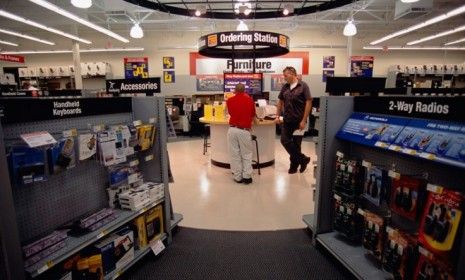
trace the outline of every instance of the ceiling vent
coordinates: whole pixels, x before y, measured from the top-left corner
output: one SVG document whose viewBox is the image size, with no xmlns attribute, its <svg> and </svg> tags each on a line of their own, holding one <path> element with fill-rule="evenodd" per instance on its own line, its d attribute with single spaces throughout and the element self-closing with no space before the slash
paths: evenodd
<svg viewBox="0 0 465 280">
<path fill-rule="evenodd" d="M 433 0 L 422 0 L 417 2 L 411 3 L 404 3 L 399 0 L 396 0 L 395 8 L 395 12 L 394 19 L 397 20 L 402 18 L 403 19 L 411 19 L 428 14 L 432 12 L 433 6 Z"/>
</svg>

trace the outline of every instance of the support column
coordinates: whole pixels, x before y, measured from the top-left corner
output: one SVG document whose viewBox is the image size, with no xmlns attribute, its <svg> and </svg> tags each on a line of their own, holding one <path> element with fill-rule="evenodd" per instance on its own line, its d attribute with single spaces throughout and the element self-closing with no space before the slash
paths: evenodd
<svg viewBox="0 0 465 280">
<path fill-rule="evenodd" d="M 75 73 L 75 88 L 78 89 L 83 89 L 83 85 L 82 78 L 81 69 L 80 50 L 79 43 L 75 42 L 73 44 L 73 61 Z"/>
<path fill-rule="evenodd" d="M 352 36 L 348 36 L 347 39 L 348 40 L 347 43 L 347 77 L 350 77 L 351 71 L 351 65 L 352 47 Z"/>
</svg>

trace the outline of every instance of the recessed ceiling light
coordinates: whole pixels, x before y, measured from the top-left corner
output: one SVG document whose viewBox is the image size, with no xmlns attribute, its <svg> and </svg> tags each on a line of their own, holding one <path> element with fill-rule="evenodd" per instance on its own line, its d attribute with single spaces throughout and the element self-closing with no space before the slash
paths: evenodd
<svg viewBox="0 0 465 280">
<path fill-rule="evenodd" d="M 88 44 L 92 44 L 92 42 L 90 41 L 59 30 L 49 27 L 46 26 L 31 20 L 26 19 L 22 17 L 3 10 L 0 10 L 0 16 L 26 24 L 32 26 L 36 27 L 40 29 L 44 30 L 63 36 L 83 43 Z"/>
<path fill-rule="evenodd" d="M 21 33 L 16 32 L 8 30 L 2 29 L 0 27 L 0 32 L 3 33 L 10 35 L 19 37 L 31 40 L 45 44 L 51 45 L 55 45 L 55 43 L 50 41 L 45 40 L 35 37 Z"/>
<path fill-rule="evenodd" d="M 68 18 L 86 26 L 114 38 L 122 42 L 127 43 L 129 42 L 129 40 L 111 31 L 93 23 L 77 16 L 51 3 L 44 0 L 28 0 L 31 2 L 41 6 L 52 11 Z"/>
<path fill-rule="evenodd" d="M 71 0 L 71 4 L 76 7 L 79 8 L 86 9 L 91 7 L 92 5 L 92 0 Z"/>
<path fill-rule="evenodd" d="M 416 30 L 433 24 L 447 19 L 454 16 L 461 14 L 465 12 L 465 5 L 461 6 L 441 15 L 437 16 L 426 21 L 412 26 L 390 34 L 380 39 L 374 41 L 369 44 L 374 45 L 375 45 L 385 41 L 411 32 Z"/>
</svg>

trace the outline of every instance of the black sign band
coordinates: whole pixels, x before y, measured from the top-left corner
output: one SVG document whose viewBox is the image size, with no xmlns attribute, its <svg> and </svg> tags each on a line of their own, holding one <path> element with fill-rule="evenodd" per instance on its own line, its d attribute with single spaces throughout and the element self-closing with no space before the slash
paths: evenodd
<svg viewBox="0 0 465 280">
<path fill-rule="evenodd" d="M 409 117 L 416 118 L 431 119 L 448 121 L 465 122 L 465 97 L 403 97 L 397 96 L 395 97 L 355 97 L 354 102 L 354 111 L 361 112 L 390 115 Z"/>
<path fill-rule="evenodd" d="M 17 123 L 48 120 L 98 115 L 121 113 L 128 113 L 132 111 L 132 102 L 131 98 L 59 98 L 55 99 L 49 98 L 44 99 L 36 98 L 24 99 L 26 98 L 13 98 L 9 99 L 0 99 L 0 108 L 3 108 L 3 116 L 0 121 L 5 124 L 12 123 Z"/>
<path fill-rule="evenodd" d="M 152 96 L 156 93 L 160 93 L 160 77 L 155 78 L 135 79 L 115 79 L 106 81 L 106 88 L 108 93 L 115 96 L 137 94 L 144 94 L 147 96 Z"/>
<path fill-rule="evenodd" d="M 247 58 L 259 58 L 272 57 L 287 54 L 289 51 L 289 38 L 288 36 L 276 33 L 256 31 L 233 31 L 229 32 L 225 32 L 209 34 L 201 37 L 199 40 L 199 54 L 209 57 L 220 58 L 242 59 Z"/>
</svg>

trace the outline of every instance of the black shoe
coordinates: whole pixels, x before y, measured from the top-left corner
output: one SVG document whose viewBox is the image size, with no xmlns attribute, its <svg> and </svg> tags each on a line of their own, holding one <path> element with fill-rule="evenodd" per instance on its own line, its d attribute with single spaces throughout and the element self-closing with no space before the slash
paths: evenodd
<svg viewBox="0 0 465 280">
<path fill-rule="evenodd" d="M 310 162 L 310 157 L 305 157 L 303 161 L 300 164 L 300 173 L 302 173 L 306 170 L 307 166 Z"/>
<path fill-rule="evenodd" d="M 243 178 L 242 181 L 243 184 L 251 184 L 253 182 L 252 178 Z"/>
<path fill-rule="evenodd" d="M 241 183 L 245 182 L 244 181 L 244 179 L 238 180 L 234 179 L 235 182 L 240 184 Z"/>
<path fill-rule="evenodd" d="M 288 170 L 288 174 L 293 174 L 297 173 L 297 171 L 299 164 L 296 164 L 291 162 L 290 167 Z"/>
</svg>

